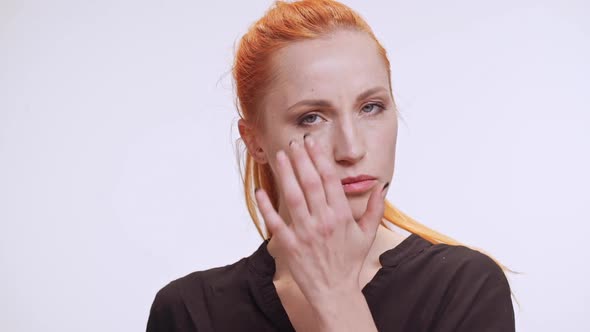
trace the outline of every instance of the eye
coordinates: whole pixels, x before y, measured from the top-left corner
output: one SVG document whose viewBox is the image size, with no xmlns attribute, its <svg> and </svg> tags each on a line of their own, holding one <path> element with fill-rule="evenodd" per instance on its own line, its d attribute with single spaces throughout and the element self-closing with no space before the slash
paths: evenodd
<svg viewBox="0 0 590 332">
<path fill-rule="evenodd" d="M 320 116 L 317 114 L 308 114 L 299 119 L 298 121 L 298 125 L 302 125 L 303 126 L 307 125 L 311 125 L 319 121 L 315 121 L 319 119 L 320 119 Z"/>
<path fill-rule="evenodd" d="M 364 113 L 375 113 L 384 109 L 384 106 L 378 103 L 371 103 L 364 105 L 361 110 Z"/>
</svg>

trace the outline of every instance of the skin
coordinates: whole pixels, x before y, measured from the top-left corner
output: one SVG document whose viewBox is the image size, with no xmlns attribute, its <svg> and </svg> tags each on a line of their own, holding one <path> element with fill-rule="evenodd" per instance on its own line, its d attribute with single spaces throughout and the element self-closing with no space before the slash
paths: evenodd
<svg viewBox="0 0 590 332">
<path fill-rule="evenodd" d="M 380 225 L 387 188 L 382 189 L 393 177 L 398 125 L 398 120 L 385 64 L 378 53 L 376 44 L 367 34 L 354 31 L 337 31 L 325 37 L 291 43 L 273 56 L 274 82 L 262 101 L 262 121 L 258 128 L 240 119 L 239 129 L 249 151 L 258 163 L 269 163 L 279 188 L 279 210 L 274 210 L 264 190 L 257 190 L 256 198 L 267 227 L 273 234 L 268 246 L 269 253 L 275 258 L 276 271 L 273 281 L 283 304 L 295 328 L 301 330 L 330 331 L 377 331 L 362 291 L 381 266 L 378 259 L 380 254 L 400 243 L 405 237 Z M 374 186 L 361 194 L 345 194 L 341 179 L 366 173 L 376 178 Z M 305 104 L 304 100 L 323 100 L 321 104 Z M 359 98 L 368 89 L 372 92 Z"/>
</svg>

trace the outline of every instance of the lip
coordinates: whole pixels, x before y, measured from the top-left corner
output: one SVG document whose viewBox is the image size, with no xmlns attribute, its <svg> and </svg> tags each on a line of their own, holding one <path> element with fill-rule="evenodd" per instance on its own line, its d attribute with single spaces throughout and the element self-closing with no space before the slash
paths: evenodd
<svg viewBox="0 0 590 332">
<path fill-rule="evenodd" d="M 375 177 L 363 174 L 358 176 L 352 177 L 348 177 L 341 180 L 342 185 L 344 190 L 346 194 L 358 194 L 366 192 L 370 190 L 377 182 Z"/>
<path fill-rule="evenodd" d="M 372 176 L 364 174 L 363 174 L 356 176 L 352 177 L 348 177 L 341 180 L 341 182 L 343 185 L 352 183 L 357 182 L 369 180 L 375 180 L 376 178 Z"/>
</svg>

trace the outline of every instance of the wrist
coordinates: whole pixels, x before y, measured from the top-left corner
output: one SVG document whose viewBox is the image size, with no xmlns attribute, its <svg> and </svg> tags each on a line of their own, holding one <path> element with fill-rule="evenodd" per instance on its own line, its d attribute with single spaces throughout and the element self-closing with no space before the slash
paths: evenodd
<svg viewBox="0 0 590 332">
<path fill-rule="evenodd" d="M 334 322 L 342 322 L 347 317 L 351 318 L 363 310 L 368 311 L 368 306 L 364 296 L 359 288 L 350 288 L 344 289 L 333 290 L 328 293 L 325 293 L 315 299 L 311 304 L 314 310 L 320 326 L 327 327 L 334 326 Z M 325 330 L 332 330 L 330 329 L 322 329 Z"/>
</svg>

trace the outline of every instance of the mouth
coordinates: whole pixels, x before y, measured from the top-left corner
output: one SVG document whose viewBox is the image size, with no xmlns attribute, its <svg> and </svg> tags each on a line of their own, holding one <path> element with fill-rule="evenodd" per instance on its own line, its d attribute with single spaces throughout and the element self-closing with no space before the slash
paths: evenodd
<svg viewBox="0 0 590 332">
<path fill-rule="evenodd" d="M 358 176 L 352 177 L 348 177 L 341 180 L 342 185 L 345 193 L 348 194 L 360 194 L 364 193 L 368 191 L 378 182 L 375 177 L 363 174 Z"/>
</svg>

